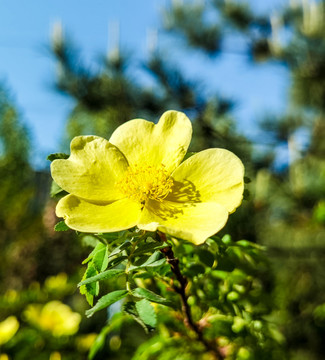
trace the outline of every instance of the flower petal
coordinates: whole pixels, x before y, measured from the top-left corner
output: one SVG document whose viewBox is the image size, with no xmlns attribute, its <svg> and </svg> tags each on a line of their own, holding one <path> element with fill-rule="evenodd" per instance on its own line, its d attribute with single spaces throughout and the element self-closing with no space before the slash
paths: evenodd
<svg viewBox="0 0 325 360">
<path fill-rule="evenodd" d="M 194 203 L 175 203 L 167 201 L 160 202 L 151 200 L 146 205 L 142 213 L 138 226 L 141 229 L 149 231 L 156 231 L 157 229 L 170 235 L 187 240 L 197 245 L 202 244 L 208 237 L 213 235 L 224 227 L 228 218 L 228 210 L 223 206 L 214 202 Z"/>
<path fill-rule="evenodd" d="M 244 167 L 240 159 L 230 151 L 223 149 L 207 149 L 192 156 L 182 163 L 172 174 L 174 181 L 174 186 L 171 192 L 165 200 L 180 202 L 215 202 L 224 206 L 231 214 L 241 204 L 243 195 L 244 183 L 243 179 L 244 175 Z"/>
<path fill-rule="evenodd" d="M 65 160 L 54 160 L 51 165 L 51 171 L 54 181 L 63 189 L 70 193 L 82 198 L 97 201 L 105 201 L 110 202 L 125 197 L 114 184 L 123 176 L 128 167 L 127 161 L 120 150 L 103 138 L 94 136 L 80 136 L 74 138 L 71 143 L 71 154 L 69 158 Z"/>
<path fill-rule="evenodd" d="M 112 232 L 124 230 L 132 227 L 136 225 L 141 215 L 141 205 L 128 199 L 123 199 L 104 205 L 88 202 L 73 195 L 68 195 L 59 200 L 56 209 L 56 213 L 58 217 L 63 217 L 67 225 L 72 229 L 83 232 Z"/>
<path fill-rule="evenodd" d="M 126 157 L 130 165 L 143 164 L 154 166 L 159 166 L 163 163 L 169 172 L 173 171 L 180 163 L 185 155 L 191 139 L 192 133 L 192 126 L 190 121 L 185 114 L 175 111 L 168 111 L 163 114 L 157 124 L 141 119 L 137 119 L 129 121 L 117 128 L 111 137 L 109 141 L 118 147 Z"/>
</svg>

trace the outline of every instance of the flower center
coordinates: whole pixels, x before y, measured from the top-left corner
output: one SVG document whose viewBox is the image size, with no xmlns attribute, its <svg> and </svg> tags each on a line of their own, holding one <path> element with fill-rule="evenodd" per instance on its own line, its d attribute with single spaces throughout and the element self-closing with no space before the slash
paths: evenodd
<svg viewBox="0 0 325 360">
<path fill-rule="evenodd" d="M 158 167 L 154 167 L 149 165 L 136 165 L 129 168 L 124 178 L 116 184 L 121 192 L 125 194 L 127 197 L 144 204 L 147 199 L 153 199 L 161 202 L 171 191 L 173 181 L 166 169 L 164 165 Z"/>
</svg>

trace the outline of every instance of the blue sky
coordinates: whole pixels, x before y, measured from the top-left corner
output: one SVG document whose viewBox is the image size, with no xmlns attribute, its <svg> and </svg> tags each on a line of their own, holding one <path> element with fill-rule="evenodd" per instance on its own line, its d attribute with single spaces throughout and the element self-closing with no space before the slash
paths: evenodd
<svg viewBox="0 0 325 360">
<path fill-rule="evenodd" d="M 9 88 L 20 111 L 31 132 L 34 148 L 37 153 L 36 164 L 40 166 L 47 153 L 58 151 L 66 118 L 73 106 L 70 100 L 54 91 L 53 85 L 55 77 L 55 63 L 48 50 L 51 30 L 55 22 L 60 20 L 65 30 L 81 51 L 82 56 L 89 62 L 95 60 L 113 46 L 114 39 L 109 37 L 109 25 L 119 20 L 120 32 L 120 41 L 122 48 L 131 49 L 138 58 L 144 57 L 148 54 L 147 37 L 149 32 L 160 27 L 161 11 L 169 0 L 100 0 L 31 0 L 27 1 L 15 0 L 0 0 L 0 78 Z M 255 120 L 266 110 L 278 112 L 286 109 L 287 91 L 289 77 L 285 68 L 275 64 L 263 64 L 255 67 L 245 57 L 229 53 L 216 60 L 210 59 L 202 55 L 185 56 L 179 49 L 175 61 L 191 79 L 200 78 L 208 91 L 213 89 L 222 95 L 238 101 L 234 114 L 244 133 L 253 132 Z M 255 0 L 255 8 L 259 11 L 272 11 L 285 1 L 275 0 L 267 2 Z"/>
</svg>

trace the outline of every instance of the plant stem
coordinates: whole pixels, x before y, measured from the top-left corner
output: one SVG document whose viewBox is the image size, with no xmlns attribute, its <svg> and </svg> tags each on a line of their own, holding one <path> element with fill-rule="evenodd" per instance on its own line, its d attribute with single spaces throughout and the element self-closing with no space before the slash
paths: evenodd
<svg viewBox="0 0 325 360">
<path fill-rule="evenodd" d="M 202 330 L 192 319 L 191 310 L 187 300 L 188 300 L 188 296 L 186 294 L 186 287 L 188 282 L 186 278 L 182 274 L 180 270 L 178 258 L 175 258 L 172 248 L 168 245 L 167 247 L 159 250 L 166 256 L 167 262 L 171 265 L 171 269 L 174 274 L 180 285 L 181 286 L 173 285 L 174 290 L 180 295 L 181 299 L 182 307 L 182 311 L 184 318 L 184 322 L 187 327 L 195 332 L 198 340 L 204 345 L 207 351 L 212 352 L 216 360 L 224 359 L 223 355 L 218 348 L 204 338 Z M 165 234 L 158 231 L 158 235 L 160 240 L 167 243 L 167 239 Z"/>
<path fill-rule="evenodd" d="M 141 240 L 142 236 L 134 242 L 131 249 L 130 253 L 127 260 L 127 264 L 125 269 L 126 279 L 126 290 L 130 292 L 131 290 L 131 286 L 129 272 L 129 268 L 131 264 L 131 260 L 135 251 L 136 247 L 140 240 Z"/>
</svg>

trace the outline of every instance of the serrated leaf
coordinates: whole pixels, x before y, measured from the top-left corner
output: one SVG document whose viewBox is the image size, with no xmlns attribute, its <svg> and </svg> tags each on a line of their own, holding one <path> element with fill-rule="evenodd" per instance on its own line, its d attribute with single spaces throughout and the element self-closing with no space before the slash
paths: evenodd
<svg viewBox="0 0 325 360">
<path fill-rule="evenodd" d="M 135 321 L 136 321 L 142 326 L 146 333 L 149 333 L 153 328 L 149 325 L 148 325 L 143 321 L 138 312 L 136 305 L 136 303 L 132 301 L 128 302 L 123 305 L 123 311 L 129 315 L 131 315 Z"/>
<path fill-rule="evenodd" d="M 127 256 L 121 255 L 120 256 L 114 259 L 109 261 L 108 266 L 108 268 L 112 268 L 116 266 L 125 260 L 129 259 L 128 258 Z"/>
<path fill-rule="evenodd" d="M 126 241 L 114 249 L 109 255 L 109 257 L 111 257 L 116 255 L 120 253 L 132 245 L 133 244 L 129 241 L 131 240 L 126 240 Z"/>
<path fill-rule="evenodd" d="M 154 329 L 155 328 L 157 323 L 157 319 L 156 314 L 153 307 L 149 301 L 145 299 L 139 300 L 141 301 L 136 302 L 135 306 L 139 315 L 139 317 L 142 321 L 148 328 L 149 331 Z"/>
<path fill-rule="evenodd" d="M 153 302 L 168 306 L 172 306 L 172 303 L 168 300 L 166 298 L 162 297 L 147 289 L 143 288 L 136 288 L 132 290 L 132 295 L 135 297 L 145 299 L 151 301 L 149 302 Z"/>
<path fill-rule="evenodd" d="M 97 296 L 99 292 L 99 285 L 97 281 L 96 283 L 92 283 L 80 286 L 80 293 L 86 296 L 86 299 L 88 303 L 89 303 L 92 307 L 93 303 L 94 296 Z M 95 268 L 92 263 L 89 263 L 83 277 L 83 280 L 87 280 L 86 279 L 94 276 L 98 274 Z"/>
<path fill-rule="evenodd" d="M 101 243 L 99 242 L 98 241 L 95 247 L 91 252 L 87 258 L 81 263 L 84 264 L 88 262 L 93 259 L 95 255 L 99 252 L 105 251 L 104 250 L 104 246 L 106 246 Z"/>
<path fill-rule="evenodd" d="M 58 232 L 70 230 L 70 228 L 66 225 L 64 221 L 61 221 L 59 222 L 55 225 L 54 230 Z"/>
<path fill-rule="evenodd" d="M 82 281 L 78 284 L 78 287 L 97 281 L 98 281 L 115 277 L 125 272 L 123 271 L 125 270 L 115 269 L 111 269 L 103 272 L 92 277 L 86 279 Z"/>
<path fill-rule="evenodd" d="M 138 316 L 138 314 L 135 306 L 135 302 L 133 301 L 127 301 L 127 302 L 123 304 L 123 311 L 130 315 L 134 316 Z"/>
<path fill-rule="evenodd" d="M 94 254 L 94 256 L 92 261 L 94 265 L 94 266 L 98 272 L 101 272 L 107 268 L 108 262 L 108 251 L 107 246 L 101 243 L 97 243 L 99 244 L 95 247 L 99 250 Z"/>
<path fill-rule="evenodd" d="M 104 296 L 99 299 L 95 306 L 85 312 L 87 317 L 91 317 L 94 313 L 105 308 L 122 299 L 128 295 L 128 291 L 126 290 L 118 290 L 111 292 Z"/>
<path fill-rule="evenodd" d="M 163 265 L 166 261 L 165 257 L 158 251 L 157 251 L 151 255 L 145 262 L 139 265 L 131 265 L 129 269 L 129 270 L 133 270 L 146 267 L 155 267 Z"/>
<path fill-rule="evenodd" d="M 65 159 L 69 158 L 69 155 L 64 153 L 53 153 L 47 156 L 47 160 L 48 160 L 52 162 L 53 160 L 60 159 Z"/>
</svg>

